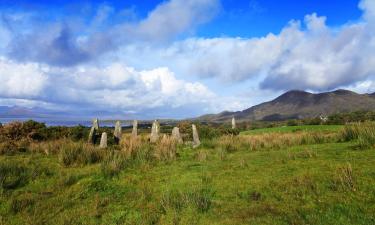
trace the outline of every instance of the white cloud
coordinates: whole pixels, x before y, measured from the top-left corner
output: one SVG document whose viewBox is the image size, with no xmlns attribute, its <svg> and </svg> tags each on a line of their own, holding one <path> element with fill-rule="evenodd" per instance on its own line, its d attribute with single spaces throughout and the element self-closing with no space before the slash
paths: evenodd
<svg viewBox="0 0 375 225">
<path fill-rule="evenodd" d="M 97 59 L 104 54 L 112 51 L 121 46 L 127 45 L 135 42 L 154 43 L 165 43 L 166 41 L 173 40 L 185 34 L 190 33 L 198 26 L 208 21 L 214 17 L 220 8 L 220 0 L 170 0 L 160 4 L 144 18 L 135 21 L 121 21 L 116 23 L 117 20 L 113 19 L 116 15 L 115 10 L 108 5 L 104 4 L 99 6 L 94 17 L 87 22 L 79 21 L 73 18 L 62 18 L 55 21 L 44 21 L 43 13 L 37 13 L 31 18 L 27 17 L 16 19 L 8 19 L 7 21 L 12 31 L 9 45 L 6 50 L 8 57 L 23 62 L 33 62 L 46 63 L 50 65 L 66 67 L 73 66 Z M 4 33 L 0 23 L 0 35 Z M 23 29 L 26 23 L 27 30 Z M 12 17 L 7 14 L 6 18 Z"/>
<path fill-rule="evenodd" d="M 182 35 L 188 33 L 199 25 L 208 21 L 215 15 L 220 7 L 219 0 L 170 0 L 159 5 L 142 20 L 121 23 L 107 29 L 102 28 L 95 32 L 92 28 L 106 24 L 114 13 L 111 8 L 105 5 L 101 7 L 87 30 L 76 30 L 68 26 L 63 26 L 61 22 L 44 26 L 37 25 L 41 28 L 15 34 L 13 57 L 24 63 L 17 63 L 10 59 L 0 59 L 0 98 L 30 99 L 50 104 L 71 105 L 93 108 L 100 110 L 109 109 L 141 112 L 148 109 L 171 110 L 190 106 L 201 113 L 244 109 L 250 98 L 261 99 L 255 95 L 239 96 L 239 91 L 226 92 L 227 88 L 251 81 L 251 86 L 260 91 L 276 93 L 291 89 L 305 89 L 315 91 L 320 91 L 343 87 L 348 87 L 354 90 L 370 90 L 374 88 L 375 66 L 375 5 L 373 0 L 361 0 L 360 7 L 364 12 L 361 21 L 331 28 L 325 24 L 327 19 L 314 13 L 306 16 L 304 21 L 291 21 L 277 34 L 270 34 L 257 38 L 241 38 L 229 37 L 207 38 L 193 37 L 175 40 Z M 0 50 L 2 40 L 9 42 L 11 33 L 0 24 Z M 225 95 L 216 87 L 216 94 L 212 91 L 210 78 L 222 80 L 221 86 Z M 245 93 L 246 86 L 241 86 Z"/>
<path fill-rule="evenodd" d="M 123 48 L 117 53 L 126 61 L 138 65 L 144 65 L 145 58 L 149 65 L 165 65 L 186 76 L 192 76 L 218 78 L 226 82 L 233 83 L 251 80 L 259 83 L 261 88 L 276 90 L 305 89 L 316 91 L 322 91 L 342 87 L 346 87 L 362 81 L 375 74 L 375 34 L 372 28 L 375 23 L 375 6 L 372 1 L 365 0 L 360 4 L 364 11 L 364 20 L 356 23 L 346 24 L 339 27 L 331 28 L 326 25 L 327 17 L 321 17 L 314 13 L 305 17 L 303 24 L 299 21 L 292 21 L 278 34 L 270 34 L 261 38 L 191 38 L 175 42 L 167 47 L 130 45 Z"/>
<path fill-rule="evenodd" d="M 172 0 L 161 4 L 149 14 L 147 18 L 141 21 L 135 26 L 130 27 L 130 35 L 134 35 L 139 38 L 155 40 L 165 40 L 180 34 L 210 20 L 218 12 L 219 6 L 219 0 Z"/>
<path fill-rule="evenodd" d="M 36 64 L 31 63 L 23 64 L 18 64 L 8 60 L 0 58 L 0 95 L 3 97 L 24 98 L 27 99 L 37 96 L 42 93 L 45 86 L 48 80 L 48 78 L 44 73 L 41 68 L 41 67 Z"/>
<path fill-rule="evenodd" d="M 200 106 L 197 111 L 204 112 L 209 112 L 217 107 L 214 103 L 218 97 L 204 85 L 198 82 L 189 82 L 176 78 L 175 74 L 167 68 L 158 68 L 150 70 L 138 71 L 132 68 L 119 63 L 115 63 L 102 67 L 90 65 L 84 65 L 76 67 L 62 68 L 32 63 L 26 64 L 18 64 L 12 61 L 2 58 L 0 61 L 0 81 L 3 85 L 0 86 L 0 96 L 1 102 L 7 102 L 6 99 L 23 99 L 29 101 L 16 101 L 23 105 L 33 105 L 34 102 L 44 102 L 46 106 L 50 105 L 55 108 L 59 105 L 64 108 L 68 105 L 74 105 L 84 109 L 88 109 L 101 111 L 108 110 L 113 110 L 142 112 L 148 109 L 159 108 L 169 109 L 189 106 Z M 187 111 L 185 115 L 192 115 Z"/>
</svg>

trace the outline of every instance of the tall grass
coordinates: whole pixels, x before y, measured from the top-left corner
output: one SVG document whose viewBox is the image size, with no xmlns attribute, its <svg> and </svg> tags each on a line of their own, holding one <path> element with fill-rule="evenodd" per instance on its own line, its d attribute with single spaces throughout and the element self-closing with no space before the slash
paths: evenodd
<svg viewBox="0 0 375 225">
<path fill-rule="evenodd" d="M 145 136 L 133 137 L 129 135 L 123 135 L 120 144 L 122 153 L 123 151 L 127 158 L 143 162 L 150 161 L 155 160 L 153 159 L 160 160 L 172 160 L 176 158 L 177 148 L 177 143 L 174 139 L 169 136 L 165 135 L 155 144 L 150 143 Z"/>
<path fill-rule="evenodd" d="M 135 137 L 129 134 L 124 134 L 121 139 L 120 144 L 121 151 L 125 153 L 125 155 L 128 159 L 132 159 L 142 163 L 148 161 L 150 161 L 152 157 L 152 147 L 147 138 L 145 135 L 139 135 Z"/>
<path fill-rule="evenodd" d="M 9 161 L 2 161 L 4 162 L 0 162 L 0 187 L 3 189 L 14 189 L 18 187 L 20 187 L 28 183 L 29 179 L 29 172 L 26 166 L 16 163 Z"/>
<path fill-rule="evenodd" d="M 192 190 L 186 191 L 179 191 L 175 190 L 164 193 L 160 201 L 160 205 L 163 213 L 166 213 L 170 208 L 176 211 L 180 211 L 184 208 L 188 207 L 192 207 L 196 209 L 200 213 L 205 213 L 210 209 L 215 192 L 211 188 L 207 187 L 199 187 Z"/>
<path fill-rule="evenodd" d="M 374 147 L 375 145 L 375 123 L 373 122 L 364 122 L 362 123 L 357 123 L 347 124 L 341 132 L 341 140 L 344 141 L 357 141 L 360 148 L 365 148 Z"/>
<path fill-rule="evenodd" d="M 221 137 L 206 141 L 204 144 L 204 146 L 212 148 L 221 149 L 228 153 L 234 152 L 243 149 L 253 151 L 274 149 L 277 150 L 288 147 L 299 145 L 318 144 L 335 142 L 339 140 L 339 135 L 334 133 L 304 132 L 298 133 L 267 133 L 255 135 L 248 135 L 234 136 L 230 135 Z"/>
<path fill-rule="evenodd" d="M 107 178 L 117 177 L 120 173 L 125 167 L 127 162 L 128 162 L 127 157 L 124 152 L 114 151 L 112 151 L 104 157 L 104 159 L 101 164 L 101 171 L 103 176 Z"/>
<path fill-rule="evenodd" d="M 154 155 L 157 160 L 166 160 L 166 161 L 175 159 L 176 158 L 177 148 L 177 141 L 171 137 L 164 135 L 162 139 L 157 143 L 154 149 Z"/>
<path fill-rule="evenodd" d="M 105 150 L 101 150 L 96 148 L 95 147 L 85 143 L 79 142 L 66 142 L 61 148 L 59 154 L 59 161 L 65 166 L 73 166 L 90 164 L 99 162 L 102 160 L 105 153 Z"/>
</svg>

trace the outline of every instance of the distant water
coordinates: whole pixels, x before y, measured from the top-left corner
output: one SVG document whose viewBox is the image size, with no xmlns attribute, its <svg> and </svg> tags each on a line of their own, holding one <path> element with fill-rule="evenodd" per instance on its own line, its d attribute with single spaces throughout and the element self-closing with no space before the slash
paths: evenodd
<svg viewBox="0 0 375 225">
<path fill-rule="evenodd" d="M 41 118 L 30 118 L 35 121 L 44 123 L 48 126 L 65 126 L 70 127 L 80 125 L 84 126 L 89 127 L 93 124 L 91 120 L 82 120 L 78 119 L 74 120 L 59 119 Z M 14 121 L 26 121 L 31 119 L 29 118 L 0 118 L 0 123 L 5 124 Z M 109 121 L 99 121 L 100 126 L 105 127 L 113 127 L 115 126 L 115 122 Z M 122 122 L 122 126 L 130 126 L 130 124 Z"/>
</svg>

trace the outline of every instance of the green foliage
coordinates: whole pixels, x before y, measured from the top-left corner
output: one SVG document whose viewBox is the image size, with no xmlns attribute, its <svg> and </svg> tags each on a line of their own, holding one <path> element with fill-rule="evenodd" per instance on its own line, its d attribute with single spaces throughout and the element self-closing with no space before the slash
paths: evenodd
<svg viewBox="0 0 375 225">
<path fill-rule="evenodd" d="M 375 121 L 375 112 L 373 111 L 356 111 L 358 112 L 342 113 L 331 115 L 329 116 L 327 121 L 326 124 L 339 124 L 343 125 L 347 123 L 356 122 Z"/>
<path fill-rule="evenodd" d="M 287 126 L 298 126 L 299 124 L 297 120 L 288 120 L 287 122 Z"/>
<path fill-rule="evenodd" d="M 69 137 L 74 141 L 86 140 L 89 135 L 89 128 L 85 127 L 81 125 L 77 125 L 79 126 L 72 127 L 69 132 Z"/>
</svg>

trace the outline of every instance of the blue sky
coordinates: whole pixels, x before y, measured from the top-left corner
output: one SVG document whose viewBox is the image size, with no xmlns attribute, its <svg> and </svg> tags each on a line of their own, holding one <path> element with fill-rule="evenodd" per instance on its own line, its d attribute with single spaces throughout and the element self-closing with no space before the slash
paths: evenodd
<svg viewBox="0 0 375 225">
<path fill-rule="evenodd" d="M 325 1 L 321 0 L 307 1 L 282 0 L 278 1 L 264 0 L 205 0 L 127 1 L 22 1 L 0 0 L 0 105 L 10 106 L 39 107 L 54 110 L 65 111 L 71 115 L 84 113 L 88 116 L 116 116 L 136 118 L 182 118 L 229 110 L 241 110 L 258 103 L 269 100 L 290 89 L 300 89 L 315 92 L 344 88 L 363 93 L 375 91 L 375 3 L 371 0 Z"/>
</svg>

